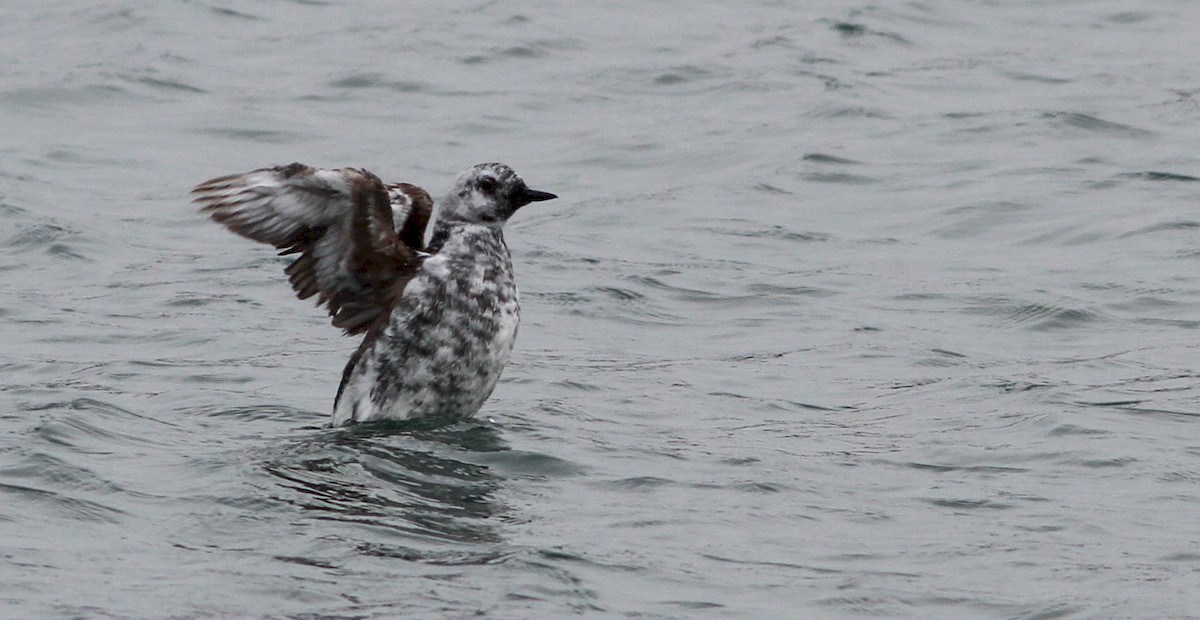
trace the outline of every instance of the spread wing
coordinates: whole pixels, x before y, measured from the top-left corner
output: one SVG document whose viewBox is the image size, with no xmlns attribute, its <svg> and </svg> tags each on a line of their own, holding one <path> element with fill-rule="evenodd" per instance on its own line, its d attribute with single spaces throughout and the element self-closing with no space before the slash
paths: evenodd
<svg viewBox="0 0 1200 620">
<path fill-rule="evenodd" d="M 198 185 L 192 192 L 201 210 L 233 232 L 256 241 L 268 243 L 281 250 L 280 255 L 300 254 L 284 271 L 301 300 L 317 295 L 318 303 L 327 305 L 333 324 L 349 334 L 363 333 L 381 316 L 387 313 L 420 263 L 419 246 L 408 246 L 398 235 L 388 188 L 371 172 L 354 168 L 318 169 L 297 163 L 215 178 Z M 405 223 L 417 210 L 416 200 L 410 199 Z M 422 222 L 416 239 L 423 237 L 424 226 Z M 428 202 L 428 193 L 416 188 Z"/>
</svg>

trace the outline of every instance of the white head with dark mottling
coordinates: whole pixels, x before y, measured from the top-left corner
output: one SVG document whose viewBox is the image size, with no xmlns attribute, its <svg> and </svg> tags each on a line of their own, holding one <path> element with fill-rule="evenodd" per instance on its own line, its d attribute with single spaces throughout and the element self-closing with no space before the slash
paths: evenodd
<svg viewBox="0 0 1200 620">
<path fill-rule="evenodd" d="M 458 222 L 501 226 L 521 207 L 533 202 L 550 200 L 556 198 L 555 194 L 528 188 L 522 178 L 506 165 L 499 163 L 483 163 L 466 170 L 457 177 L 449 192 L 440 204 L 438 218 L 439 222 Z"/>
</svg>

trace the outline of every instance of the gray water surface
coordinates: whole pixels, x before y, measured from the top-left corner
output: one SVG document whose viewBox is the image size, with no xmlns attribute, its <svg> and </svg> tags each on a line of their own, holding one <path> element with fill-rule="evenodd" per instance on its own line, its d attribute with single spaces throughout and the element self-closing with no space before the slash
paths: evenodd
<svg viewBox="0 0 1200 620">
<path fill-rule="evenodd" d="M 1200 73 L 1200 3 L 1089 1 L 910 3 L 807 2 L 409 3 L 260 0 L 10 2 L 0 17 L 0 617 L 22 618 L 822 618 L 1191 618 L 1200 615 L 1200 283 Z M 187 190 L 208 177 L 294 161 L 320 166 L 355 165 L 441 193 L 461 168 L 501 160 L 561 199 L 524 208 L 507 229 L 522 290 L 524 320 L 509 370 L 477 421 L 443 428 L 325 428 L 343 364 L 357 345 L 329 325 L 322 311 L 294 298 L 274 252 L 220 230 L 188 204 Z"/>
</svg>

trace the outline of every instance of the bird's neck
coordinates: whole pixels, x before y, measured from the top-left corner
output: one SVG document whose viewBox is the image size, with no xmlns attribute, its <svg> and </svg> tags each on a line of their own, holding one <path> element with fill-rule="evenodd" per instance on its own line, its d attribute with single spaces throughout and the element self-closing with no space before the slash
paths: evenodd
<svg viewBox="0 0 1200 620">
<path fill-rule="evenodd" d="M 470 254 L 492 251 L 508 254 L 501 226 L 497 223 L 481 223 L 458 221 L 439 221 L 435 225 L 427 250 L 431 254 L 465 253 Z"/>
</svg>

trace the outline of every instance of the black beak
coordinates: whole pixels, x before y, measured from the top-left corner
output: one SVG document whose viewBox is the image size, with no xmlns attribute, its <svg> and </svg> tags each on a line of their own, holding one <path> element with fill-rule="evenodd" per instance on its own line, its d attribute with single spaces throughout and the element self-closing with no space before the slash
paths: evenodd
<svg viewBox="0 0 1200 620">
<path fill-rule="evenodd" d="M 547 192 L 530 189 L 525 189 L 525 199 L 529 202 L 536 202 L 549 200 L 557 198 L 557 195 Z"/>
</svg>

